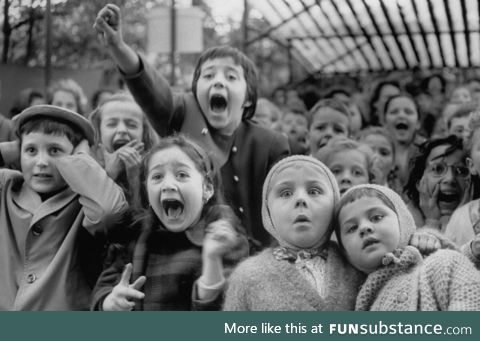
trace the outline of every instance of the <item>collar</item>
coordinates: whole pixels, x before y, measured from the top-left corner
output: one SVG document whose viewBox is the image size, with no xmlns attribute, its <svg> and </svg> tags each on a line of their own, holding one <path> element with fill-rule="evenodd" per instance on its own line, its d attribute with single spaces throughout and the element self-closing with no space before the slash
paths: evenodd
<svg viewBox="0 0 480 341">
<path fill-rule="evenodd" d="M 320 249 L 321 248 L 305 249 L 296 250 L 289 248 L 280 246 L 275 248 L 274 248 L 272 252 L 275 259 L 279 261 L 286 260 L 293 263 L 294 262 L 313 258 L 319 256 L 325 260 L 327 259 L 328 252 L 326 248 Z"/>
</svg>

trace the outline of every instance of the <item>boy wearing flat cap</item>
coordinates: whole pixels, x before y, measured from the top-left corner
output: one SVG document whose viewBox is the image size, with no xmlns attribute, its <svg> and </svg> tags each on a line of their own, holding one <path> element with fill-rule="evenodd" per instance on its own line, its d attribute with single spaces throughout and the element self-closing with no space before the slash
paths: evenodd
<svg viewBox="0 0 480 341">
<path fill-rule="evenodd" d="M 101 266 L 101 259 L 96 259 L 95 246 L 99 246 L 106 229 L 106 217 L 127 208 L 123 192 L 88 153 L 89 147 L 94 141 L 94 130 L 89 121 L 73 111 L 50 105 L 38 105 L 26 109 L 13 120 L 19 141 L 0 143 L 0 167 L 16 163 L 20 164 L 21 172 L 0 168 L 0 310 L 83 310 L 89 308 L 91 290 L 96 280 L 95 267 Z"/>
</svg>

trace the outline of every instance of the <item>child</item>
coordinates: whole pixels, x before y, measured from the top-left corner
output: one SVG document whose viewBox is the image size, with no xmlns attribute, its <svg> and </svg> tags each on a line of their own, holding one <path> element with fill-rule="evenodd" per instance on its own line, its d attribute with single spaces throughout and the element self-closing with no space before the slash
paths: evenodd
<svg viewBox="0 0 480 341">
<path fill-rule="evenodd" d="M 350 115 L 347 107 L 337 100 L 331 99 L 325 99 L 317 102 L 310 110 L 308 114 L 309 139 L 310 141 L 310 155 L 315 156 L 319 150 L 327 144 L 330 139 L 337 136 L 348 137 L 350 133 Z"/>
<path fill-rule="evenodd" d="M 79 84 L 72 79 L 62 79 L 55 83 L 49 90 L 49 96 L 48 100 L 49 104 L 50 104 L 68 109 L 78 113 L 83 116 L 87 102 L 87 100 L 82 89 Z"/>
<path fill-rule="evenodd" d="M 152 68 L 122 40 L 120 9 L 110 3 L 100 11 L 95 22 L 95 27 L 103 38 L 110 53 L 125 76 L 128 87 L 147 116 L 156 132 L 162 137 L 177 132 L 186 133 L 209 152 L 221 174 L 227 202 L 231 203 L 246 228 L 253 248 L 265 246 L 269 243 L 269 237 L 261 225 L 261 188 L 268 170 L 275 161 L 289 154 L 288 141 L 284 136 L 256 125 L 250 120 L 255 111 L 257 96 L 257 77 L 256 69 L 251 60 L 238 50 L 227 46 L 214 47 L 202 53 L 197 63 L 192 83 L 192 93 L 173 95 L 170 87 L 162 76 Z"/>
<path fill-rule="evenodd" d="M 300 111 L 288 111 L 284 113 L 282 120 L 282 131 L 287 135 L 290 145 L 290 150 L 293 155 L 300 154 L 307 155 L 309 150 L 308 141 L 308 124 L 307 119 L 304 114 Z"/>
<path fill-rule="evenodd" d="M 409 175 L 409 161 L 418 149 L 419 145 L 426 140 L 416 133 L 420 128 L 420 118 L 415 101 L 408 94 L 399 94 L 391 97 L 386 101 L 383 119 L 384 125 L 393 138 L 395 143 L 395 163 L 397 170 L 397 174 L 401 187 L 406 183 Z"/>
<path fill-rule="evenodd" d="M 379 171 L 374 163 L 373 152 L 367 145 L 358 142 L 347 138 L 338 137 L 331 140 L 325 147 L 318 151 L 315 157 L 326 165 L 334 175 L 337 181 L 340 190 L 340 194 L 342 194 L 351 187 L 355 185 L 369 183 L 378 177 Z"/>
<path fill-rule="evenodd" d="M 338 247 L 330 241 L 334 208 L 339 199 L 339 192 L 335 178 L 325 165 L 310 156 L 291 156 L 280 161 L 274 165 L 268 174 L 263 187 L 262 216 L 265 228 L 278 242 L 279 246 L 266 249 L 261 253 L 246 260 L 237 267 L 229 279 L 229 283 L 225 298 L 224 310 L 289 310 L 294 311 L 303 310 L 352 310 L 357 290 L 362 280 L 361 276 L 345 262 L 339 253 Z"/>
<path fill-rule="evenodd" d="M 446 227 L 445 232 L 446 237 L 450 238 L 453 242 L 460 246 L 464 245 L 477 235 L 480 235 L 480 199 L 476 199 L 458 207 L 453 213 Z M 465 146 L 465 150 L 470 155 L 467 159 L 467 163 L 469 167 L 471 175 L 477 177 L 480 173 L 480 112 L 473 112 L 469 119 L 469 127 L 470 133 Z"/>
<path fill-rule="evenodd" d="M 139 171 L 144 151 L 149 151 L 156 140 L 156 137 L 152 131 L 141 109 L 131 96 L 124 93 L 118 93 L 105 99 L 89 117 L 94 127 L 98 143 L 94 149 L 96 157 L 106 170 L 108 175 L 118 183 L 123 188 L 129 203 L 135 205 L 140 203 L 139 192 L 140 185 L 139 178 L 140 176 Z"/>
<path fill-rule="evenodd" d="M 358 141 L 365 144 L 371 148 L 374 154 L 373 157 L 373 162 L 376 166 L 378 171 L 378 176 L 375 180 L 376 184 L 387 186 L 394 189 L 402 190 L 396 183 L 394 175 L 395 169 L 395 144 L 391 136 L 385 128 L 373 126 L 361 130 L 357 136 Z"/>
<path fill-rule="evenodd" d="M 39 105 L 28 108 L 14 118 L 16 129 L 20 142 L 0 143 L 0 165 L 5 166 L 20 159 L 22 172 L 0 169 L 0 272 L 0 310 L 88 310 L 91 291 L 98 275 L 96 271 L 97 264 L 101 264 L 100 252 L 103 245 L 93 237 L 103 235 L 107 229 L 107 216 L 123 210 L 127 205 L 122 191 L 107 175 L 98 163 L 88 155 L 88 144 L 94 143 L 94 130 L 88 120 L 76 113 L 63 108 L 47 105 Z"/>
<path fill-rule="evenodd" d="M 222 259 L 233 260 L 245 255 L 244 251 L 248 248 L 246 239 L 240 236 L 241 229 L 234 214 L 228 206 L 221 204 L 221 194 L 216 186 L 215 175 L 212 163 L 206 152 L 193 142 L 181 136 L 162 139 L 146 156 L 144 162 L 145 185 L 149 203 L 148 213 L 138 222 L 132 225 L 120 248 L 113 246 L 112 259 L 100 277 L 95 290 L 92 307 L 96 310 L 169 310 L 218 309 L 222 291 L 225 282 Z M 236 253 L 231 252 L 237 246 Z"/>
<path fill-rule="evenodd" d="M 340 246 L 353 266 L 368 275 L 357 297 L 356 310 L 428 311 L 449 310 L 480 310 L 480 274 L 465 256 L 453 250 L 439 250 L 424 259 L 417 248 L 407 245 L 416 228 L 413 218 L 399 195 L 384 186 L 372 185 L 359 185 L 346 192 L 339 203 L 336 216 L 337 222 L 335 231 Z"/>
<path fill-rule="evenodd" d="M 462 139 L 465 144 L 470 133 L 469 128 L 469 118 L 470 114 L 479 110 L 480 109 L 477 103 L 469 102 L 471 103 L 465 103 L 459 106 L 451 116 L 449 116 L 446 122 L 448 135 L 455 135 L 461 139 Z"/>
</svg>

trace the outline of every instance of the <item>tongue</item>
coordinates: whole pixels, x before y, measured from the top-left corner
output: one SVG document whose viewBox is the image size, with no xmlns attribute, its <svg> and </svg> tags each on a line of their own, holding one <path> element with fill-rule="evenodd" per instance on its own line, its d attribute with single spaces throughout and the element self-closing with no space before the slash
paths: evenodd
<svg viewBox="0 0 480 341">
<path fill-rule="evenodd" d="M 173 219 L 177 219 L 181 214 L 182 212 L 182 208 L 180 207 L 174 208 L 170 207 L 169 209 L 168 207 L 168 211 L 167 213 L 169 217 Z"/>
</svg>

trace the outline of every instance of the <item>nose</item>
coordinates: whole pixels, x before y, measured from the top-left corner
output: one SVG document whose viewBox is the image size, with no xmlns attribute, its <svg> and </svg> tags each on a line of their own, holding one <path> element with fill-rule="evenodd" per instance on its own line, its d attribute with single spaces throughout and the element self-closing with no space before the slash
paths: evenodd
<svg viewBox="0 0 480 341">
<path fill-rule="evenodd" d="M 347 170 L 345 170 L 339 175 L 340 183 L 344 183 L 351 184 L 351 179 L 350 172 Z"/>
<path fill-rule="evenodd" d="M 329 126 L 330 127 L 327 127 L 324 134 L 324 138 L 326 138 L 331 139 L 334 135 L 333 128 Z"/>
<path fill-rule="evenodd" d="M 122 121 L 120 121 L 117 126 L 116 129 L 117 132 L 127 132 L 128 130 L 125 123 Z"/>
<path fill-rule="evenodd" d="M 368 235 L 366 234 L 371 234 L 373 232 L 373 228 L 372 227 L 369 223 L 365 222 L 360 225 L 360 235 L 363 236 Z"/>
<path fill-rule="evenodd" d="M 295 208 L 306 207 L 307 207 L 307 204 L 305 196 L 301 193 L 299 193 L 296 198 L 295 203 Z"/>
<path fill-rule="evenodd" d="M 161 191 L 163 192 L 167 192 L 176 191 L 177 189 L 176 183 L 174 177 L 170 175 L 166 175 L 163 180 L 162 183 Z"/>
<path fill-rule="evenodd" d="M 40 152 L 37 154 L 36 161 L 36 165 L 39 167 L 46 167 L 49 163 L 49 159 L 48 155 L 44 152 Z"/>
<path fill-rule="evenodd" d="M 453 167 L 449 166 L 447 169 L 446 173 L 442 176 L 441 182 L 444 183 L 453 183 L 455 180 L 455 175 L 453 171 Z"/>
</svg>

